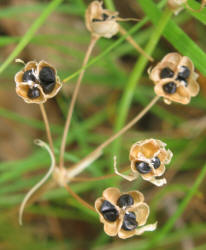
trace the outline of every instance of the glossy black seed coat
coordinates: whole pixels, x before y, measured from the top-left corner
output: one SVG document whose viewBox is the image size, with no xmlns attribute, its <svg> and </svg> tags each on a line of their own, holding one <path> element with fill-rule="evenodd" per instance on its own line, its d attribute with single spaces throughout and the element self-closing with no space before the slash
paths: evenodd
<svg viewBox="0 0 206 250">
<path fill-rule="evenodd" d="M 134 212 L 129 212 L 125 214 L 124 217 L 122 227 L 123 230 L 128 231 L 133 231 L 131 230 L 137 229 L 135 228 L 139 225 L 138 224 L 136 220 L 136 216 Z"/>
<path fill-rule="evenodd" d="M 36 80 L 36 79 L 34 75 L 32 70 L 27 70 L 29 71 L 24 72 L 22 80 L 23 80 L 23 82 L 33 81 L 34 83 Z"/>
<path fill-rule="evenodd" d="M 109 16 L 105 13 L 102 14 L 103 21 L 107 20 Z"/>
<path fill-rule="evenodd" d="M 101 206 L 100 211 L 104 218 L 106 220 L 110 222 L 113 222 L 117 220 L 118 216 L 119 215 L 117 210 L 115 209 L 114 205 L 112 205 L 109 201 L 105 200 L 104 200 Z"/>
<path fill-rule="evenodd" d="M 55 74 L 54 70 L 50 67 L 46 66 L 42 68 L 39 74 L 40 84 L 44 85 L 53 83 L 56 81 Z"/>
<path fill-rule="evenodd" d="M 164 93 L 165 92 L 168 94 L 174 94 L 176 92 L 177 88 L 176 84 L 174 82 L 170 82 L 168 83 L 164 85 L 163 86 Z"/>
<path fill-rule="evenodd" d="M 42 85 L 43 90 L 45 94 L 48 94 L 52 92 L 55 86 L 55 82 L 51 83 L 47 85 Z"/>
<path fill-rule="evenodd" d="M 190 72 L 189 68 L 185 66 L 181 66 L 181 70 L 178 74 L 177 78 L 180 80 L 185 80 L 190 76 Z"/>
<path fill-rule="evenodd" d="M 117 202 L 117 204 L 120 208 L 125 207 L 126 207 L 130 206 L 134 204 L 134 200 L 133 200 L 132 196 L 131 196 L 127 194 L 123 194 L 125 195 L 121 195 Z"/>
<path fill-rule="evenodd" d="M 37 87 L 33 87 L 35 88 L 29 89 L 27 94 L 29 98 L 34 99 L 38 98 L 40 95 L 40 91 Z"/>
<path fill-rule="evenodd" d="M 152 169 L 151 168 L 148 163 L 141 161 L 142 162 L 137 162 L 136 161 L 135 166 L 138 172 L 142 174 L 146 174 L 150 172 L 151 172 Z"/>
<path fill-rule="evenodd" d="M 152 164 L 154 167 L 156 169 L 160 167 L 161 163 L 160 159 L 156 156 L 156 158 L 155 156 L 152 160 Z"/>
<path fill-rule="evenodd" d="M 103 20 L 94 18 L 93 20 L 92 18 L 92 22 L 101 22 Z"/>
<path fill-rule="evenodd" d="M 160 77 L 161 79 L 168 78 L 172 78 L 174 76 L 174 72 L 168 67 L 165 67 L 165 69 L 164 67 L 160 73 Z"/>
</svg>

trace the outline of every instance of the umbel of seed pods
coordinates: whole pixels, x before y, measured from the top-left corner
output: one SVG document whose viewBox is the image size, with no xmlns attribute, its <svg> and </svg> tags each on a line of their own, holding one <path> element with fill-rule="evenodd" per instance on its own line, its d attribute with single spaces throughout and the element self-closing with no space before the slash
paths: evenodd
<svg viewBox="0 0 206 250">
<path fill-rule="evenodd" d="M 199 85 L 197 81 L 198 75 L 194 70 L 194 66 L 191 60 L 186 56 L 182 56 L 177 53 L 169 53 L 152 69 L 148 71 L 150 79 L 154 82 L 155 85 L 154 90 L 157 95 L 164 98 L 165 103 L 169 104 L 174 101 L 174 102 L 178 102 L 184 104 L 188 104 L 192 97 L 196 96 L 199 92 Z"/>
<path fill-rule="evenodd" d="M 131 171 L 130 175 L 125 175 L 117 171 L 116 165 L 114 166 L 115 172 L 118 175 L 129 181 L 132 181 L 138 178 L 139 175 L 145 180 L 150 182 L 157 186 L 161 186 L 167 183 L 165 178 L 159 179 L 155 178 L 163 175 L 165 171 L 165 165 L 170 163 L 171 159 L 173 155 L 171 151 L 166 149 L 166 144 L 159 140 L 153 139 L 147 139 L 145 140 L 139 141 L 132 145 L 130 151 L 129 158 L 131 162 Z"/>
<path fill-rule="evenodd" d="M 110 236 L 114 236 L 118 235 L 120 238 L 125 239 L 131 237 L 135 235 L 140 235 L 146 231 L 152 231 L 156 229 L 156 224 L 158 223 L 151 224 L 144 226 L 146 224 L 150 211 L 149 207 L 144 201 L 144 197 L 142 193 L 138 191 L 131 191 L 127 193 L 121 193 L 119 189 L 111 187 L 104 190 L 102 197 L 98 198 L 95 202 L 95 207 L 100 217 L 100 221 L 104 224 L 104 232 Z"/>
<path fill-rule="evenodd" d="M 30 103 L 36 103 L 38 104 L 43 103 L 47 101 L 47 99 L 54 97 L 58 92 L 62 86 L 62 85 L 58 76 L 57 75 L 56 69 L 46 62 L 45 61 L 41 61 L 38 63 L 34 61 L 29 61 L 22 70 L 15 75 L 16 89 L 17 94 L 22 98 L 23 98 L 25 102 Z"/>
</svg>

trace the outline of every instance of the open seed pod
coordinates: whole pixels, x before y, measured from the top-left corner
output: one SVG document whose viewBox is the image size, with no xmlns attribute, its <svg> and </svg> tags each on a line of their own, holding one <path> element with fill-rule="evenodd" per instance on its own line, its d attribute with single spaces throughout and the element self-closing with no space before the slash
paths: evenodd
<svg viewBox="0 0 206 250">
<path fill-rule="evenodd" d="M 184 4 L 188 1 L 186 0 L 168 0 L 168 7 L 173 11 L 175 15 L 179 14 L 180 11 L 183 10 L 184 6 L 182 5 Z"/>
<path fill-rule="evenodd" d="M 87 29 L 91 32 L 93 36 L 101 37 L 110 38 L 115 35 L 119 32 L 119 26 L 116 19 L 118 16 L 118 12 L 110 11 L 112 10 L 103 9 L 102 4 L 103 6 L 103 2 L 95 1 L 93 1 L 88 7 L 86 11 L 85 18 L 86 25 Z"/>
<path fill-rule="evenodd" d="M 24 99 L 25 102 L 30 103 L 34 103 L 38 104 L 43 103 L 47 101 L 47 99 L 54 97 L 58 92 L 60 89 L 62 85 L 60 82 L 59 78 L 57 75 L 56 69 L 54 68 L 46 62 L 45 61 L 41 61 L 38 63 L 34 61 L 31 61 L 26 64 L 23 70 L 22 70 L 15 75 L 16 89 L 17 94 Z"/>
<path fill-rule="evenodd" d="M 165 103 L 170 104 L 172 101 L 184 104 L 188 104 L 193 96 L 196 96 L 199 92 L 199 85 L 197 81 L 198 75 L 194 70 L 194 66 L 192 62 L 189 58 L 185 56 L 181 56 L 180 54 L 176 53 L 169 53 L 151 70 L 148 71 L 150 79 L 154 82 L 155 85 L 154 90 L 157 95 L 164 98 Z"/>
<path fill-rule="evenodd" d="M 131 237 L 135 235 L 139 235 L 147 231 L 152 231 L 156 229 L 156 223 L 149 225 L 144 226 L 146 223 L 150 210 L 148 205 L 144 201 L 144 197 L 142 193 L 138 191 L 132 191 L 125 193 L 121 193 L 119 189 L 111 187 L 104 190 L 102 197 L 98 198 L 95 202 L 95 208 L 100 216 L 100 220 L 104 225 L 104 232 L 110 236 L 114 236 L 118 235 L 120 238 L 125 239 Z"/>
</svg>

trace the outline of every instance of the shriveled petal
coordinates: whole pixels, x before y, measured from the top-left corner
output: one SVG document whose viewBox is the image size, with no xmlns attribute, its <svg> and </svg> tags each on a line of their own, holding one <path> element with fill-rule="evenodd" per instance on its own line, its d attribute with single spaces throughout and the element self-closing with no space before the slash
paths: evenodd
<svg viewBox="0 0 206 250">
<path fill-rule="evenodd" d="M 133 212 L 134 212 L 136 216 L 136 220 L 138 224 L 138 226 L 141 226 L 145 224 L 149 215 L 150 211 L 149 207 L 146 203 L 142 202 L 144 203 L 141 203 L 131 209 L 127 210 Z"/>
<path fill-rule="evenodd" d="M 135 231 L 135 235 L 139 235 L 143 234 L 143 233 L 148 231 L 152 231 L 156 230 L 157 226 L 157 222 L 153 223 L 155 224 L 149 224 L 144 226 L 140 228 L 137 228 Z"/>
<path fill-rule="evenodd" d="M 163 63 L 165 62 L 170 63 L 174 65 L 178 65 L 180 62 L 182 58 L 182 57 L 179 53 L 173 52 L 172 53 L 168 53 L 162 60 L 161 62 Z"/>
<path fill-rule="evenodd" d="M 119 32 L 119 24 L 115 21 L 117 20 L 107 20 L 109 21 L 101 22 L 96 22 L 91 24 L 92 29 L 94 33 L 98 35 L 106 38 L 110 38 L 115 35 Z"/>
<path fill-rule="evenodd" d="M 143 153 L 145 157 L 148 158 L 152 158 L 156 151 L 157 152 L 159 150 L 159 146 L 155 139 L 149 139 L 149 140 L 145 142 L 146 143 L 142 145 L 141 149 L 142 155 Z"/>
<path fill-rule="evenodd" d="M 129 191 L 128 193 L 131 197 L 132 195 L 132 197 L 134 201 L 134 205 L 132 206 L 136 206 L 140 203 L 144 201 L 144 196 L 141 192 L 134 190 L 136 191 Z"/>
<path fill-rule="evenodd" d="M 108 187 L 110 188 L 105 189 L 103 193 L 103 197 L 108 201 L 112 203 L 114 205 L 116 205 L 119 198 L 121 194 L 120 190 L 118 188 L 112 187 Z"/>
</svg>

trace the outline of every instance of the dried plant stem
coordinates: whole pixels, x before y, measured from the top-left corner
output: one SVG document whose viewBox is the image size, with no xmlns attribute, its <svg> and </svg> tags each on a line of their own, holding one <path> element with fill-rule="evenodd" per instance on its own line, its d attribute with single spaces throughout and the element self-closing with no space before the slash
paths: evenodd
<svg viewBox="0 0 206 250">
<path fill-rule="evenodd" d="M 151 56 L 146 53 L 135 41 L 130 35 L 126 37 L 126 39 L 138 52 L 146 57 L 149 61 L 153 62 L 154 60 Z M 127 32 L 124 28 L 119 25 L 119 30 L 122 35 L 126 35 L 127 33 Z"/>
<path fill-rule="evenodd" d="M 96 181 L 108 179 L 114 177 L 118 176 L 114 173 L 112 174 L 110 174 L 98 177 L 76 177 L 71 180 L 73 182 L 83 182 L 92 181 Z M 120 171 L 122 173 L 128 170 L 130 167 L 128 167 L 124 168 L 124 169 Z"/>
<path fill-rule="evenodd" d="M 85 69 L 84 69 L 81 71 L 76 84 L 72 98 L 69 108 L 67 118 L 64 129 L 61 145 L 60 152 L 60 156 L 59 163 L 60 168 L 63 168 L 64 164 L 64 155 L 66 144 L 67 134 L 68 134 L 71 121 L 72 115 L 77 97 L 80 87 L 82 79 L 84 75 L 85 71 Z M 91 54 L 96 43 L 99 38 L 100 37 L 95 36 L 95 37 L 93 36 L 89 45 L 83 62 L 82 67 L 84 67 L 87 63 Z"/>
<path fill-rule="evenodd" d="M 48 140 L 52 153 L 54 154 L 54 149 L 53 142 L 50 129 L 49 123 L 46 111 L 44 105 L 45 104 L 41 104 L 39 105 L 40 107 L 41 112 L 43 119 L 43 120 L 45 124 L 46 131 Z"/>
<path fill-rule="evenodd" d="M 84 206 L 93 211 L 96 212 L 95 208 L 84 200 L 71 189 L 69 185 L 65 184 L 64 186 L 69 193 L 74 198 L 80 203 Z"/>
<path fill-rule="evenodd" d="M 77 164 L 67 170 L 67 180 L 69 181 L 73 178 L 79 174 L 85 169 L 95 160 L 100 156 L 104 148 L 106 147 L 116 139 L 123 134 L 129 129 L 143 117 L 152 107 L 159 99 L 160 98 L 159 96 L 155 96 L 152 100 L 137 116 L 124 127 L 118 132 L 112 136 L 104 142 L 99 146 L 91 153 Z"/>
</svg>

